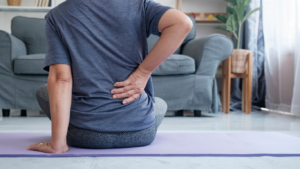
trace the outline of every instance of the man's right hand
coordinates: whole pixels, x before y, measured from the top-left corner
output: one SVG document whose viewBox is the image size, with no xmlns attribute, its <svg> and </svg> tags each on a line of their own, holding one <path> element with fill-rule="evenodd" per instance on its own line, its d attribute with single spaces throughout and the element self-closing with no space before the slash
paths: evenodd
<svg viewBox="0 0 300 169">
<path fill-rule="evenodd" d="M 139 67 L 134 71 L 133 71 L 131 75 L 124 81 L 120 82 L 117 82 L 113 85 L 116 87 L 120 87 L 122 88 L 112 89 L 111 92 L 113 94 L 113 99 L 127 98 L 122 101 L 123 104 L 127 104 L 134 101 L 142 94 L 147 83 L 152 73 L 144 71 Z"/>
</svg>

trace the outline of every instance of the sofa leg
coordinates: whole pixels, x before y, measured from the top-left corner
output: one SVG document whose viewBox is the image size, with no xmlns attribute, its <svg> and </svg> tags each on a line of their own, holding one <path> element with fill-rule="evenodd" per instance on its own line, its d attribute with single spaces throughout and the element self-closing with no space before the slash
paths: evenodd
<svg viewBox="0 0 300 169">
<path fill-rule="evenodd" d="M 4 117 L 9 117 L 10 113 L 10 109 L 2 109 L 3 118 Z"/>
<path fill-rule="evenodd" d="M 194 116 L 197 117 L 201 117 L 201 110 L 194 110 Z"/>
<path fill-rule="evenodd" d="M 175 111 L 175 116 L 183 116 L 184 115 L 184 111 L 182 110 L 177 110 L 179 111 Z"/>
<path fill-rule="evenodd" d="M 26 117 L 27 115 L 27 111 L 23 109 L 21 111 L 21 117 Z"/>
</svg>

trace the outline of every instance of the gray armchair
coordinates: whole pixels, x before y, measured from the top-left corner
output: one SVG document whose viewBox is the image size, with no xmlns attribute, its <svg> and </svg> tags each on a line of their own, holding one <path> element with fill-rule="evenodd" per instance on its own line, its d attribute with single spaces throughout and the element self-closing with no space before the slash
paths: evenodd
<svg viewBox="0 0 300 169">
<path fill-rule="evenodd" d="M 45 56 L 46 47 L 45 26 L 45 19 L 31 18 L 17 16 L 12 19 L 11 24 L 11 34 L 0 30 L 0 108 L 3 112 L 3 116 L 9 116 L 9 109 L 22 109 L 22 115 L 26 115 L 26 110 L 41 110 L 36 100 L 35 92 L 40 85 L 47 83 L 47 79 L 48 73 L 42 69 Z"/>
<path fill-rule="evenodd" d="M 231 55 L 233 49 L 233 45 L 231 40 L 225 36 L 217 34 L 211 35 L 203 38 L 195 39 L 192 37 L 182 44 L 179 54 L 174 54 L 162 63 L 152 74 L 154 89 L 154 95 L 165 100 L 168 106 L 168 110 L 174 110 L 177 115 L 182 115 L 184 110 L 194 110 L 195 116 L 201 116 L 201 111 L 212 112 L 216 112 L 221 111 L 221 105 L 216 82 L 215 75 L 218 67 L 220 63 Z"/>
<path fill-rule="evenodd" d="M 221 103 L 217 91 L 217 87 L 215 77 L 218 65 L 232 53 L 233 47 L 232 41 L 225 36 L 216 34 L 195 40 L 196 31 L 194 18 L 190 17 L 195 25 L 182 44 L 173 55 L 166 60 L 153 72 L 152 77 L 154 89 L 154 95 L 165 100 L 168 105 L 168 110 L 173 110 L 177 112 L 177 115 L 182 115 L 184 110 L 194 110 L 195 114 L 199 116 L 202 111 L 215 112 L 220 111 Z M 26 110 L 41 110 L 36 100 L 35 93 L 40 85 L 47 83 L 48 73 L 42 69 L 45 57 L 46 48 L 45 25 L 45 20 L 41 18 L 32 18 L 17 16 L 11 20 L 11 34 L 0 30 L 0 109 L 3 109 L 3 116 L 9 116 L 9 109 L 19 109 L 23 110 L 23 115 L 26 115 Z M 159 37 L 152 35 L 148 39 L 148 50 L 150 51 L 155 44 Z"/>
</svg>

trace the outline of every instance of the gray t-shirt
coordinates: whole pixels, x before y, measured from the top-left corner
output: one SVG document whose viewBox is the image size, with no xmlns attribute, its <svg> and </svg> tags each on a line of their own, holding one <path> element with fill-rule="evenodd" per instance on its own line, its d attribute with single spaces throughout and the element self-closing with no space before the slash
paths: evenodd
<svg viewBox="0 0 300 169">
<path fill-rule="evenodd" d="M 161 17 L 166 11 L 172 7 L 165 6 L 150 0 L 67 0 L 51 10 L 45 15 L 46 23 L 45 29 L 47 40 L 47 49 L 44 70 L 49 71 L 49 65 L 60 63 L 71 65 L 73 81 L 70 123 L 78 127 L 95 131 L 110 132 L 133 131 L 145 129 L 152 126 L 155 122 L 155 117 L 153 104 L 155 103 L 151 76 L 149 79 L 144 91 L 136 101 L 123 105 L 121 99 L 113 99 L 110 91 L 114 88 L 113 83 L 126 80 L 129 76 L 140 64 L 144 60 L 148 53 L 147 40 L 150 34 L 161 35 L 158 29 L 158 23 Z"/>
</svg>

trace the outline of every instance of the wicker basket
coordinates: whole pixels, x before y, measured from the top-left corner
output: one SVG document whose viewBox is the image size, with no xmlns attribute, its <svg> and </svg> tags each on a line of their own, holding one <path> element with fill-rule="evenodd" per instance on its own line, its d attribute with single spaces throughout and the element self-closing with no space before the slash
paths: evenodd
<svg viewBox="0 0 300 169">
<path fill-rule="evenodd" d="M 9 6 L 20 6 L 21 4 L 21 0 L 7 0 L 8 7 Z"/>
<path fill-rule="evenodd" d="M 247 55 L 252 52 L 249 50 L 238 49 L 234 49 L 231 58 L 232 56 L 231 71 L 233 73 L 240 74 L 244 73 L 247 67 L 248 60 L 247 59 Z"/>
</svg>

